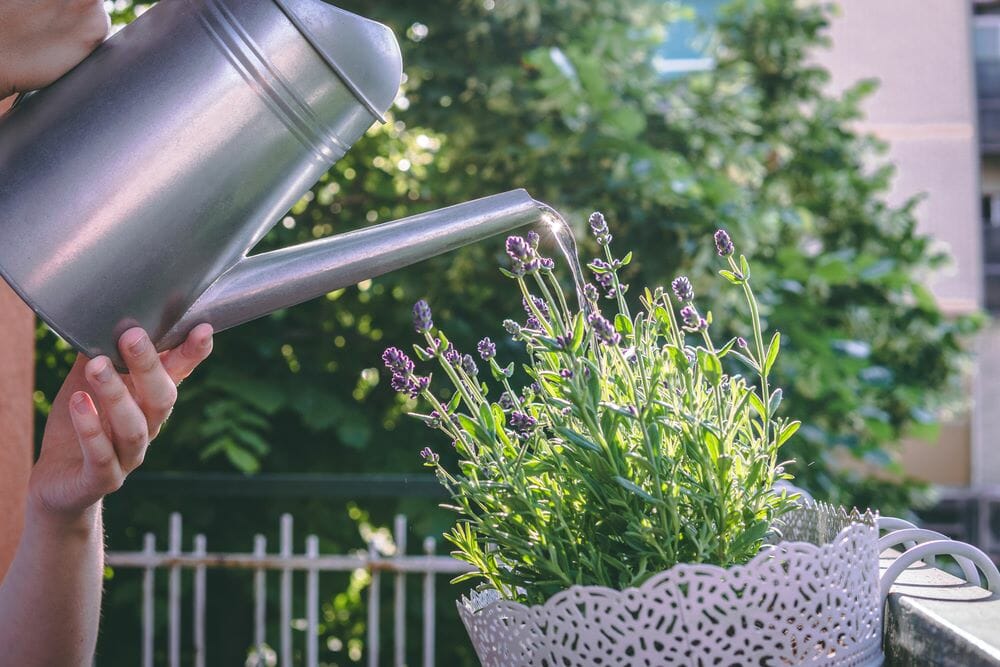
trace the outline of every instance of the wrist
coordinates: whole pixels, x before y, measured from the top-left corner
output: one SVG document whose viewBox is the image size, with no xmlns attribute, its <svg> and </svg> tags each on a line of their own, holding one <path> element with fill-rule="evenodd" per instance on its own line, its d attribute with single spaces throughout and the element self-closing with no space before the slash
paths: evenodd
<svg viewBox="0 0 1000 667">
<path fill-rule="evenodd" d="M 34 493 L 29 493 L 25 517 L 25 530 L 35 530 L 57 536 L 62 539 L 69 538 L 89 539 L 96 532 L 101 532 L 100 523 L 101 505 L 100 501 L 79 510 L 56 509 L 51 507 Z"/>
</svg>

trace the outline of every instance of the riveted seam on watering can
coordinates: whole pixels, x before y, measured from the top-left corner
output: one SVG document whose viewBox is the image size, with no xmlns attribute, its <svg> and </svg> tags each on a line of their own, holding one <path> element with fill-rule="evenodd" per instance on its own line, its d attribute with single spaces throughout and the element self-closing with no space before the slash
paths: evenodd
<svg viewBox="0 0 1000 667">
<path fill-rule="evenodd" d="M 323 130 L 322 126 L 310 106 L 296 93 L 295 89 L 271 64 L 260 48 L 227 8 L 217 0 L 207 0 L 204 4 L 204 10 L 198 12 L 199 21 L 225 56 L 259 95 L 264 102 L 303 145 L 316 153 L 318 158 L 331 164 L 344 155 L 350 148 L 335 136 Z"/>
</svg>

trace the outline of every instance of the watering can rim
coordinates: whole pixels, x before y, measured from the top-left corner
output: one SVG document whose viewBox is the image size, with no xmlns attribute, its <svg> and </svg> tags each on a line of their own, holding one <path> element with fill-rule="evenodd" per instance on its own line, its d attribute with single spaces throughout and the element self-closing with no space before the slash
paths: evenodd
<svg viewBox="0 0 1000 667">
<path fill-rule="evenodd" d="M 272 0 L 276 5 L 312 47 L 326 64 L 364 107 L 381 123 L 386 123 L 385 110 L 380 110 L 379 105 L 375 104 L 332 54 L 323 46 L 322 42 L 291 7 L 288 0 Z M 353 12 L 349 12 L 329 3 L 323 2 L 327 6 L 349 14 L 361 20 L 383 28 L 391 35 L 396 44 L 396 51 L 400 76 L 402 72 L 402 60 L 395 34 L 388 26 Z"/>
</svg>

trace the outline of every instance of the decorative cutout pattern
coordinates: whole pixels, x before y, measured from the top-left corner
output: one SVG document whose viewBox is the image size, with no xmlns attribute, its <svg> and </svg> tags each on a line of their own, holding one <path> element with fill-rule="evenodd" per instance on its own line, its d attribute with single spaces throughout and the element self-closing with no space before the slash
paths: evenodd
<svg viewBox="0 0 1000 667">
<path fill-rule="evenodd" d="M 640 587 L 619 591 L 597 586 L 574 586 L 531 608 L 499 598 L 495 591 L 474 592 L 457 605 L 483 667 L 554 667 L 703 665 L 776 667 L 782 665 L 832 665 L 856 667 L 881 664 L 881 619 L 876 518 L 871 514 L 848 513 L 826 505 L 809 505 L 789 513 L 781 525 L 783 541 L 765 548 L 748 564 L 726 569 L 710 565 L 680 564 L 651 578 Z"/>
</svg>

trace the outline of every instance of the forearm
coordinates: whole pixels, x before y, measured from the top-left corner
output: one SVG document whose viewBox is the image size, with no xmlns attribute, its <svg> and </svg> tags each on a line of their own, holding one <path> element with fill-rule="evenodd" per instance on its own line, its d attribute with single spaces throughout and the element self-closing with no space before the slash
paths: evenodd
<svg viewBox="0 0 1000 667">
<path fill-rule="evenodd" d="M 53 515 L 29 501 L 23 536 L 10 569 L 0 585 L 0 646 L 4 647 L 3 663 L 28 667 L 85 667 L 92 663 L 98 630 L 103 571 L 103 535 L 100 502 L 72 519 Z"/>
</svg>

